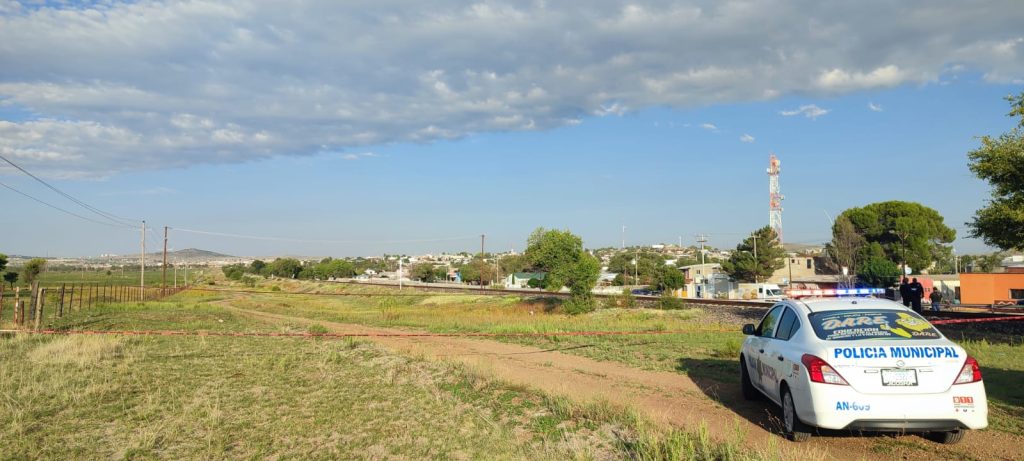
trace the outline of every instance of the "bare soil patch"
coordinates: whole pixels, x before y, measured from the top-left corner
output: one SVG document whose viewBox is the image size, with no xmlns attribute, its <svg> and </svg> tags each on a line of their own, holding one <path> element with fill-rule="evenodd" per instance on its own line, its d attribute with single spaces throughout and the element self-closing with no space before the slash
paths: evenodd
<svg viewBox="0 0 1024 461">
<path fill-rule="evenodd" d="M 545 392 L 582 402 L 605 401 L 631 406 L 657 421 L 696 431 L 705 425 L 712 438 L 732 442 L 740 436 L 747 447 L 758 450 L 780 445 L 788 458 L 809 459 L 895 459 L 916 460 L 953 459 L 1021 459 L 1020 447 L 1024 446 L 1024 437 L 993 431 L 972 431 L 961 444 L 950 446 L 939 445 L 914 435 L 853 435 L 842 433 L 825 433 L 804 444 L 792 444 L 778 436 L 780 426 L 776 411 L 767 402 L 744 402 L 736 386 L 701 379 L 694 371 L 690 375 L 642 370 L 611 362 L 603 362 L 560 352 L 556 349 L 543 349 L 488 340 L 445 337 L 417 337 L 413 338 L 373 337 L 369 338 L 395 351 L 420 357 L 464 363 L 508 382 L 534 387 Z M 409 331 L 324 321 L 236 308 L 223 301 L 222 307 L 272 323 L 319 324 L 337 333 L 401 333 Z M 690 370 L 698 371 L 701 364 L 686 364 Z"/>
</svg>

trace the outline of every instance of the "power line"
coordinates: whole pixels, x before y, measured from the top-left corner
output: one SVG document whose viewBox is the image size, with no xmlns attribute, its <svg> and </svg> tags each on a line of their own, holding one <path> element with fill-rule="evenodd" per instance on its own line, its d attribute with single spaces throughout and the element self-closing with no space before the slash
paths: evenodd
<svg viewBox="0 0 1024 461">
<path fill-rule="evenodd" d="M 116 224 L 97 220 L 84 216 L 78 214 L 49 203 L 37 198 L 18 190 L 7 184 L 0 182 L 0 186 L 4 187 L 14 192 L 23 196 L 46 206 L 70 215 L 87 221 L 111 227 L 126 228 L 130 228 L 132 227 L 122 224 Z"/>
<path fill-rule="evenodd" d="M 139 221 L 126 218 L 119 217 L 103 211 L 91 206 L 80 200 L 60 190 L 21 167 L 2 155 L 0 155 L 0 158 L 23 173 L 34 179 L 53 191 L 57 193 L 88 210 L 102 217 L 121 225 L 136 228 L 140 227 L 132 224 L 128 224 L 128 222 Z"/>
</svg>

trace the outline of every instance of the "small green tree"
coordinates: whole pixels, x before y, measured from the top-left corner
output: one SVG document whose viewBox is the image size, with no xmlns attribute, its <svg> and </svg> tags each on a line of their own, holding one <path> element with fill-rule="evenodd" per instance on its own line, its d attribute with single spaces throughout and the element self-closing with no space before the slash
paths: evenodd
<svg viewBox="0 0 1024 461">
<path fill-rule="evenodd" d="M 735 280 L 742 282 L 753 282 L 767 279 L 777 270 L 784 266 L 785 252 L 780 245 L 775 231 L 769 225 L 755 231 L 752 236 L 746 238 L 738 245 L 728 260 L 722 263 L 722 269 Z"/>
<path fill-rule="evenodd" d="M 3 274 L 3 280 L 8 283 L 13 290 L 14 284 L 18 281 L 19 275 L 17 272 L 10 271 Z"/>
<path fill-rule="evenodd" d="M 249 268 L 249 272 L 256 274 L 261 274 L 267 264 L 262 260 L 256 259 L 251 262 Z"/>
<path fill-rule="evenodd" d="M 0 272 L 4 271 L 8 263 L 8 256 L 5 254 L 0 253 Z"/>
<path fill-rule="evenodd" d="M 418 280 L 425 282 L 433 282 L 437 280 L 437 272 L 433 266 L 433 264 L 427 263 L 421 263 L 413 266 L 410 272 L 412 278 Z"/>
<path fill-rule="evenodd" d="M 686 283 L 685 277 L 682 272 L 678 268 L 670 266 L 662 266 L 656 273 L 652 287 L 657 290 L 661 290 L 665 291 L 674 290 L 684 287 Z"/>
<path fill-rule="evenodd" d="M 624 275 L 624 279 L 640 278 L 632 283 L 637 284 L 645 283 L 650 284 L 656 283 L 653 280 L 658 276 L 658 272 L 665 266 L 665 261 L 663 256 L 647 249 L 637 250 L 629 250 L 628 249 L 614 255 L 609 261 L 608 268 L 609 272 Z"/>
<path fill-rule="evenodd" d="M 992 197 L 988 204 L 976 212 L 973 221 L 967 224 L 971 227 L 971 236 L 981 238 L 988 244 L 1005 250 L 1014 249 L 1024 249 L 1024 92 L 1015 96 L 1011 95 L 1006 98 L 1012 107 L 1008 116 L 1020 118 L 1016 127 L 996 138 L 981 136 L 981 146 L 968 154 L 970 170 L 979 178 L 988 181 L 992 188 Z"/>
<path fill-rule="evenodd" d="M 36 281 L 39 275 L 45 267 L 47 262 L 45 259 L 39 258 L 33 258 L 25 264 L 22 270 L 21 277 L 25 282 L 30 284 Z"/>
<path fill-rule="evenodd" d="M 591 292 L 597 281 L 600 274 L 600 260 L 583 250 L 582 239 L 568 231 L 552 230 L 538 228 L 530 236 L 525 254 L 532 266 L 548 273 L 544 278 L 545 288 L 550 291 L 555 291 L 566 285 L 569 289 L 572 297 L 565 304 L 566 311 L 570 313 L 580 313 L 593 310 L 595 306 Z"/>
</svg>

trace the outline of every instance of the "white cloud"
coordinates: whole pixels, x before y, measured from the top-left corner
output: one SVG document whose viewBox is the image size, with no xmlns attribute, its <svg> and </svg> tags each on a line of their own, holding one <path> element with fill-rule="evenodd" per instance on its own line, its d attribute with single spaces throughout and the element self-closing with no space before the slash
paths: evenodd
<svg viewBox="0 0 1024 461">
<path fill-rule="evenodd" d="M 362 158 L 379 157 L 379 155 L 373 152 L 364 152 L 362 153 L 348 153 L 341 156 L 342 159 L 351 161 L 354 160 L 358 160 Z"/>
<path fill-rule="evenodd" d="M 832 110 L 821 108 L 814 104 L 804 105 L 794 110 L 785 110 L 778 112 L 784 116 L 791 116 L 802 115 L 813 120 L 820 116 L 824 115 L 830 112 Z"/>
<path fill-rule="evenodd" d="M 881 105 L 873 103 L 874 102 L 869 102 L 868 104 L 868 108 L 872 111 L 877 112 L 881 112 L 883 111 L 883 107 Z"/>
<path fill-rule="evenodd" d="M 748 134 L 744 134 L 738 139 L 742 142 L 747 143 L 752 143 L 756 140 L 755 139 L 754 137 Z"/>
<path fill-rule="evenodd" d="M 701 128 L 712 131 L 716 131 L 719 130 L 717 126 L 711 123 L 704 123 L 700 125 Z"/>
<path fill-rule="evenodd" d="M 822 72 L 817 79 L 817 86 L 827 90 L 854 90 L 881 87 L 895 86 L 908 80 L 908 75 L 896 65 L 886 65 L 866 73 L 858 71 L 851 72 L 837 68 Z"/>
<path fill-rule="evenodd" d="M 966 8 L 954 0 L 913 0 L 895 5 L 884 3 L 815 5 L 727 0 L 719 2 L 606 1 L 585 4 L 491 0 L 470 5 L 459 0 L 382 2 L 310 0 L 279 5 L 246 0 L 47 2 L 31 6 L 0 0 L 0 107 L 30 117 L 10 119 L 0 126 L 0 148 L 21 160 L 26 167 L 50 176 L 95 177 L 127 171 L 249 161 L 277 156 L 356 151 L 380 144 L 451 139 L 482 132 L 542 130 L 581 123 L 584 117 L 617 115 L 652 107 L 682 108 L 801 95 L 830 95 L 873 88 L 935 81 L 953 69 L 982 74 L 991 82 L 1024 80 L 1024 10 L 1014 1 L 995 1 Z M 814 119 L 826 110 L 797 112 Z M 793 17 L 801 17 L 806 27 L 793 27 Z"/>
</svg>

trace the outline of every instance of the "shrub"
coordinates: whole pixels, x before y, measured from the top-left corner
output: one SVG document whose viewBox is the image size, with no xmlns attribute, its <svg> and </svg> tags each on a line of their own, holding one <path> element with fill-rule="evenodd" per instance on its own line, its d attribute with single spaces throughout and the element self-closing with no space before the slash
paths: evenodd
<svg viewBox="0 0 1024 461">
<path fill-rule="evenodd" d="M 681 309 L 685 308 L 685 304 L 683 300 L 679 298 L 673 296 L 669 293 L 664 293 L 661 297 L 659 301 L 659 307 L 663 309 Z"/>
<path fill-rule="evenodd" d="M 562 306 L 564 311 L 568 314 L 575 315 L 592 312 L 594 311 L 596 307 L 593 298 L 590 296 L 575 296 L 565 301 Z"/>
</svg>

